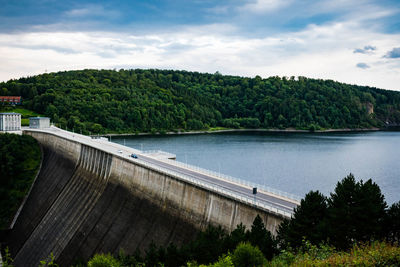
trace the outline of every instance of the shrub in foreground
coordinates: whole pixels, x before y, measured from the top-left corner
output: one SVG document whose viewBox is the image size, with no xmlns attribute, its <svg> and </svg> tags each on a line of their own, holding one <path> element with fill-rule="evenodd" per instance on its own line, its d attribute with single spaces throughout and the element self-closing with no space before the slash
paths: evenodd
<svg viewBox="0 0 400 267">
<path fill-rule="evenodd" d="M 296 254 L 290 251 L 284 251 L 267 264 L 267 266 L 400 266 L 400 247 L 383 242 L 374 242 L 370 244 L 356 245 L 348 252 L 337 252 L 333 249 L 326 246 L 322 246 L 318 247 L 309 243 L 304 251 L 301 251 Z"/>
<path fill-rule="evenodd" d="M 263 254 L 258 247 L 254 247 L 249 243 L 240 243 L 235 250 L 232 255 L 232 261 L 235 267 L 259 266 L 263 266 L 266 264 L 266 260 Z"/>
<path fill-rule="evenodd" d="M 121 266 L 120 262 L 116 259 L 110 254 L 109 253 L 107 254 L 97 254 L 91 259 L 89 261 L 87 265 L 89 267 L 119 267 Z"/>
</svg>

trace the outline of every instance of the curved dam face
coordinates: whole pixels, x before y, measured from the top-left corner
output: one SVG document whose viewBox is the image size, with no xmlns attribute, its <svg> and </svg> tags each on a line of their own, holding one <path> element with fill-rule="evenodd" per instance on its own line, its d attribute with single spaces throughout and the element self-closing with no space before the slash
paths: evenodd
<svg viewBox="0 0 400 267">
<path fill-rule="evenodd" d="M 159 245 L 167 245 L 172 242 L 178 245 L 193 239 L 197 232 L 210 224 L 219 225 L 229 231 L 234 229 L 239 222 L 249 227 L 257 214 L 261 216 L 267 228 L 274 233 L 283 218 L 181 180 L 165 173 L 146 167 L 120 156 L 114 155 L 93 147 L 60 137 L 51 133 L 29 131 L 25 132 L 38 140 L 43 150 L 43 158 L 42 167 L 31 191 L 13 227 L 7 236 L 6 244 L 10 250 L 15 266 L 37 266 L 40 260 L 46 259 L 52 253 L 60 266 L 69 266 L 78 260 L 88 260 L 94 253 L 105 252 L 117 253 L 122 249 L 128 254 L 133 254 L 136 249 L 145 249 L 153 241 Z"/>
</svg>

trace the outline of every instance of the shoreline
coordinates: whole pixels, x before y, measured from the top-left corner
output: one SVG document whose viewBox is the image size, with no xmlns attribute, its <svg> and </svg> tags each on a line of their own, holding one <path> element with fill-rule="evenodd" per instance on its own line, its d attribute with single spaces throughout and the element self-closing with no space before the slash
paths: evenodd
<svg viewBox="0 0 400 267">
<path fill-rule="evenodd" d="M 155 135 L 159 136 L 164 135 L 186 135 L 203 134 L 224 133 L 247 132 L 255 132 L 278 133 L 333 133 L 364 132 L 368 132 L 383 131 L 386 129 L 376 128 L 347 128 L 335 129 L 317 130 L 313 131 L 292 129 L 287 129 L 232 129 L 210 130 L 184 131 L 175 132 L 155 133 L 148 133 L 144 132 L 140 133 L 128 133 L 116 134 L 118 133 L 102 134 L 98 136 L 111 136 L 111 137 L 116 136 L 144 136 Z M 98 135 L 90 135 L 92 136 L 96 136 Z"/>
</svg>

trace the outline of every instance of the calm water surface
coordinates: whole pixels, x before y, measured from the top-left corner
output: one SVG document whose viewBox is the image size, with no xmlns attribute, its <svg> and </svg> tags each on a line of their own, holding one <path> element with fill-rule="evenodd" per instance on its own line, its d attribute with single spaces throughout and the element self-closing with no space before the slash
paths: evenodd
<svg viewBox="0 0 400 267">
<path fill-rule="evenodd" d="M 400 200 L 400 132 L 370 132 L 366 133 L 286 133 L 282 134 L 272 133 L 228 133 L 193 135 L 149 136 L 113 137 L 112 141 L 142 150 L 162 150 L 176 154 L 179 161 L 250 181 L 294 194 L 302 197 L 311 190 L 319 190 L 326 195 L 333 191 L 337 182 L 350 173 L 354 174 L 356 178 L 366 180 L 370 178 L 379 185 L 389 205 Z"/>
</svg>

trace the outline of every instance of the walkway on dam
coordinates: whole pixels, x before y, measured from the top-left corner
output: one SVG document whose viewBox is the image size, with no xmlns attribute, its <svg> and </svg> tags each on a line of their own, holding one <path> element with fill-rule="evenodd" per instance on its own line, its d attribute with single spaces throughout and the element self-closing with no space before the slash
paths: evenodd
<svg viewBox="0 0 400 267">
<path fill-rule="evenodd" d="M 294 208 L 299 205 L 299 201 L 284 195 L 279 195 L 275 193 L 262 190 L 258 187 L 258 191 L 255 197 L 253 194 L 253 185 L 248 184 L 244 184 L 239 181 L 235 181 L 231 179 L 225 179 L 219 174 L 186 165 L 177 161 L 165 159 L 161 159 L 151 156 L 151 154 L 142 153 L 142 151 L 100 139 L 93 139 L 90 137 L 63 130 L 53 126 L 44 130 L 28 129 L 22 129 L 29 131 L 41 131 L 51 133 L 61 137 L 76 141 L 109 153 L 146 166 L 153 167 L 179 177 L 189 178 L 189 180 L 194 180 L 213 188 L 220 192 L 224 193 L 228 192 L 229 196 L 238 198 L 240 200 L 244 200 L 265 209 L 270 209 L 274 212 L 289 218 L 293 212 Z M 132 158 L 130 154 L 136 154 L 139 158 Z"/>
</svg>

